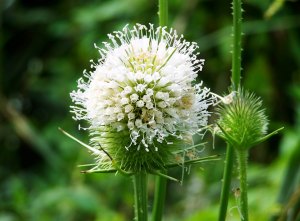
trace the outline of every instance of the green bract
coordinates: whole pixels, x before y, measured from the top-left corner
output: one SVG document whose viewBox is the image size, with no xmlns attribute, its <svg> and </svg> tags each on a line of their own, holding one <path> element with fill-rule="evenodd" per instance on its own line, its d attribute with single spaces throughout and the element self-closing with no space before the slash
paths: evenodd
<svg viewBox="0 0 300 221">
<path fill-rule="evenodd" d="M 175 162 L 176 152 L 183 152 L 182 146 L 186 143 L 186 140 L 175 138 L 177 137 L 171 137 L 167 140 L 173 143 L 173 145 L 168 145 L 165 143 L 160 143 L 154 140 L 152 145 L 147 145 L 147 150 L 146 150 L 140 146 L 134 148 L 130 148 L 126 149 L 125 147 L 130 145 L 131 141 L 130 135 L 128 131 L 124 130 L 118 132 L 114 130 L 108 132 L 100 131 L 98 132 L 104 135 L 100 136 L 96 136 L 90 140 L 95 144 L 101 144 L 101 147 L 111 155 L 119 167 L 126 171 L 131 171 L 135 172 L 140 171 L 146 169 L 150 169 L 155 170 L 165 168 L 167 165 Z M 111 161 L 109 157 L 100 155 L 98 158 L 99 162 L 102 168 L 111 168 Z M 143 137 L 139 137 L 136 142 L 141 144 Z"/>
</svg>

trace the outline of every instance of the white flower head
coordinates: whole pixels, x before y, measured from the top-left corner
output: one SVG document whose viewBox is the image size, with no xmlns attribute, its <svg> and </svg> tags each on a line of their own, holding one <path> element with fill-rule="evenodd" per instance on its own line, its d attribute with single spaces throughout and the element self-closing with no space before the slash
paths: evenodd
<svg viewBox="0 0 300 221">
<path fill-rule="evenodd" d="M 101 142 L 102 147 L 113 156 L 116 156 L 116 162 L 122 164 L 123 169 L 136 171 L 144 167 L 154 168 L 162 167 L 172 159 L 174 150 L 179 148 L 185 137 L 197 133 L 206 125 L 209 114 L 207 107 L 213 103 L 209 97 L 209 89 L 201 87 L 202 83 L 192 85 L 197 76 L 197 72 L 201 71 L 205 60 L 197 58 L 194 52 L 198 47 L 196 43 L 187 42 L 177 35 L 176 31 L 167 32 L 164 28 L 159 27 L 155 30 L 151 24 L 149 28 L 138 23 L 131 31 L 127 24 L 122 31 L 118 31 L 108 35 L 113 44 L 104 42 L 105 49 L 97 47 L 102 57 L 97 62 L 92 64 L 95 70 L 83 75 L 89 80 L 85 83 L 81 78 L 78 82 L 78 89 L 70 94 L 73 101 L 78 106 L 71 106 L 76 120 L 88 120 L 91 124 L 90 129 L 94 137 L 90 140 L 96 148 Z M 102 163 L 107 161 L 107 167 L 111 166 L 109 159 L 99 155 L 99 159 Z M 130 154 L 135 156 L 133 160 Z M 138 150 L 141 154 L 137 154 Z"/>
</svg>

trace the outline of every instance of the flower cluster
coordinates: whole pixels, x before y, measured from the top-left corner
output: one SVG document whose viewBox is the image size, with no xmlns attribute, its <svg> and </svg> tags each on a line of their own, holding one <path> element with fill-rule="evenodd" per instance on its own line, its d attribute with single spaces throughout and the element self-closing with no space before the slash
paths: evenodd
<svg viewBox="0 0 300 221">
<path fill-rule="evenodd" d="M 184 40 L 173 31 L 168 32 L 160 27 L 155 30 L 150 23 L 150 28 L 138 24 L 130 31 L 126 25 L 122 31 L 118 31 L 108 35 L 113 44 L 104 42 L 105 49 L 97 47 L 101 55 L 101 59 L 96 62 L 91 61 L 94 71 L 88 73 L 84 70 L 84 76 L 89 80 L 85 82 L 81 77 L 78 81 L 78 90 L 71 93 L 71 97 L 77 106 L 71 106 L 76 120 L 86 119 L 92 124 L 89 128 L 94 136 L 91 140 L 96 148 L 99 144 L 124 168 L 128 170 L 139 170 L 144 166 L 151 168 L 162 168 L 164 164 L 173 160 L 174 156 L 173 152 L 179 149 L 179 145 L 187 141 L 192 143 L 191 135 L 197 133 L 206 125 L 209 114 L 207 108 L 212 102 L 209 97 L 209 89 L 200 87 L 203 83 L 192 85 L 197 76 L 197 71 L 201 71 L 204 63 L 203 59 L 198 60 L 194 52 L 197 47 L 196 43 L 191 43 Z M 99 157 L 100 163 L 109 165 L 109 160 L 104 155 Z"/>
</svg>

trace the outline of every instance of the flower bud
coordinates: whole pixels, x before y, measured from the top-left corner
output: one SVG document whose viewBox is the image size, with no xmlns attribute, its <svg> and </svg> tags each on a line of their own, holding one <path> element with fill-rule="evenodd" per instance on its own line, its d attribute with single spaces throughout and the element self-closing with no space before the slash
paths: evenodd
<svg viewBox="0 0 300 221">
<path fill-rule="evenodd" d="M 239 91 L 235 93 L 231 92 L 229 96 L 225 96 L 221 101 L 222 101 L 217 110 L 217 114 L 221 117 L 217 122 L 218 126 L 213 131 L 221 136 L 230 143 L 237 149 L 244 149 L 246 150 L 250 148 L 266 135 L 268 122 L 264 109 L 261 109 L 262 103 L 261 99 L 255 96 L 253 93 L 251 95 L 248 91 L 244 92 L 241 88 Z"/>
</svg>

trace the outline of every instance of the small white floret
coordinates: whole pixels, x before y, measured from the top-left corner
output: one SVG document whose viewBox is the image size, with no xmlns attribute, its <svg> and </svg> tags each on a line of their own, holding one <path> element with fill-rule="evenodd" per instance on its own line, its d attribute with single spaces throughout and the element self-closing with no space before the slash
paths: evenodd
<svg viewBox="0 0 300 221">
<path fill-rule="evenodd" d="M 135 87 L 134 87 L 137 92 L 143 92 L 145 89 L 147 85 L 141 84 L 139 84 Z"/>
<path fill-rule="evenodd" d="M 150 88 L 146 90 L 146 94 L 150 96 L 153 95 L 153 89 Z"/>
<path fill-rule="evenodd" d="M 128 94 L 132 92 L 132 87 L 128 86 L 127 85 L 124 89 L 125 94 Z"/>
<path fill-rule="evenodd" d="M 125 106 L 125 113 L 128 113 L 133 110 L 133 106 L 129 104 Z"/>
<path fill-rule="evenodd" d="M 139 96 L 136 94 L 132 94 L 130 97 L 131 102 L 134 103 L 139 99 Z"/>
<path fill-rule="evenodd" d="M 119 121 L 123 119 L 124 119 L 124 114 L 122 113 L 118 113 L 117 118 L 118 122 Z"/>
<path fill-rule="evenodd" d="M 133 120 L 135 118 L 135 114 L 131 112 L 131 113 L 128 114 L 128 118 L 129 120 Z"/>
<path fill-rule="evenodd" d="M 113 113 L 118 113 L 122 112 L 122 109 L 120 107 L 116 106 L 113 111 Z"/>
<path fill-rule="evenodd" d="M 152 109 L 153 107 L 153 103 L 151 102 L 147 102 L 146 105 L 147 109 Z"/>
<path fill-rule="evenodd" d="M 136 104 L 138 108 L 139 106 L 140 108 L 144 106 L 144 101 L 140 100 L 139 101 L 138 100 Z"/>
<path fill-rule="evenodd" d="M 129 99 L 126 97 L 125 97 L 121 99 L 121 104 L 124 105 L 129 103 Z"/>
<path fill-rule="evenodd" d="M 151 99 L 149 95 L 144 95 L 143 97 L 143 101 L 146 103 L 147 102 L 151 102 Z"/>
<path fill-rule="evenodd" d="M 150 127 L 152 127 L 156 125 L 156 124 L 155 120 L 151 120 L 149 123 Z"/>
<path fill-rule="evenodd" d="M 155 98 L 159 99 L 163 99 L 164 97 L 164 93 L 159 91 L 159 92 L 156 93 Z"/>
<path fill-rule="evenodd" d="M 135 122 L 136 127 L 138 128 L 142 127 L 143 123 L 142 125 L 142 120 L 141 119 L 137 119 Z"/>
<path fill-rule="evenodd" d="M 127 125 L 130 130 L 133 130 L 134 128 L 135 127 L 133 122 L 131 121 L 129 121 Z"/>
<path fill-rule="evenodd" d="M 161 101 L 159 102 L 158 103 L 158 107 L 163 108 L 165 108 L 167 105 L 165 101 Z"/>
</svg>

